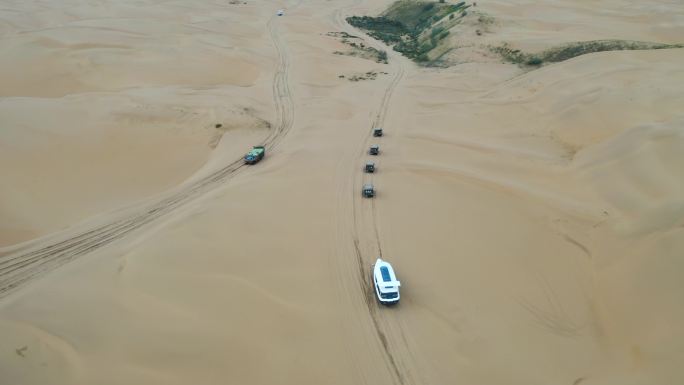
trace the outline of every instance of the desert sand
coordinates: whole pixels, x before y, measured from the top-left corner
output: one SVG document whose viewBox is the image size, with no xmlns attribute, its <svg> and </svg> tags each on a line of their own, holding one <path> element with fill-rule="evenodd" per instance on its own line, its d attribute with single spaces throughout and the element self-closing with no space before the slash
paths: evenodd
<svg viewBox="0 0 684 385">
<path fill-rule="evenodd" d="M 684 259 L 684 49 L 606 52 L 585 55 L 530 71 L 467 48 L 506 41 L 532 51 L 575 40 L 616 39 L 680 43 L 684 40 L 684 5 L 679 1 L 478 1 L 477 8 L 497 20 L 481 36 L 466 22 L 449 37 L 462 48 L 449 53 L 458 64 L 447 68 L 422 68 L 345 23 L 345 15 L 379 14 L 391 1 L 132 1 L 1 1 L 0 5 L 0 384 L 289 384 L 666 385 L 684 383 Z M 370 266 L 379 255 L 393 264 L 402 283 L 402 303 L 390 308 L 377 305 L 370 284 Z M 389 64 L 332 53 L 346 47 L 328 32 L 348 32 L 389 53 Z M 267 157 L 255 166 L 242 166 L 241 155 L 258 143 L 267 145 Z M 368 145 L 381 144 L 377 174 L 362 173 Z M 368 181 L 377 186 L 377 198 L 362 199 L 359 188 Z M 378 78 L 352 82 L 350 76 L 375 72 Z M 384 127 L 385 137 L 370 137 L 374 126 Z"/>
</svg>

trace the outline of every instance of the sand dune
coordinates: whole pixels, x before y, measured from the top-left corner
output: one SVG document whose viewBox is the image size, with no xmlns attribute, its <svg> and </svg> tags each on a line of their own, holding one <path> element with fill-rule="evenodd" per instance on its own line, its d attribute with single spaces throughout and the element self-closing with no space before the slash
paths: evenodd
<svg viewBox="0 0 684 385">
<path fill-rule="evenodd" d="M 242 152 L 245 144 L 262 136 L 272 116 L 265 93 L 270 87 L 268 76 L 260 80 L 261 68 L 269 68 L 273 56 L 268 48 L 249 48 L 249 41 L 261 42 L 263 31 L 246 26 L 235 32 L 235 20 L 262 12 L 252 6 L 232 6 L 211 10 L 200 10 L 192 16 L 179 13 L 183 8 L 151 3 L 144 6 L 127 5 L 115 3 L 33 12 L 34 8 L 43 8 L 37 3 L 6 14 L 16 29 L 3 35 L 0 47 L 6 58 L 1 65 L 2 101 L 0 109 L 5 127 L 0 140 L 3 176 L 0 245 L 8 245 L 40 236 L 63 228 L 92 216 L 122 207 L 173 187 L 200 169 L 210 159 Z M 227 132 L 226 138 L 218 153 L 211 154 Z"/>
<path fill-rule="evenodd" d="M 393 255 L 414 272 L 421 272 L 419 281 L 435 280 L 415 302 L 435 313 L 433 325 L 445 325 L 438 334 L 426 325 L 419 343 L 426 355 L 447 335 L 452 335 L 451 354 L 442 352 L 440 364 L 431 368 L 435 374 L 451 360 L 443 357 L 465 353 L 463 366 L 481 383 L 497 383 L 521 377 L 509 368 L 538 365 L 549 370 L 547 381 L 571 382 L 582 377 L 588 383 L 649 382 L 664 383 L 682 374 L 675 368 L 661 366 L 666 357 L 681 355 L 681 346 L 646 337 L 658 318 L 673 342 L 682 338 L 676 321 L 682 315 L 673 278 L 663 278 L 670 283 L 646 287 L 636 266 L 671 264 L 683 246 L 673 239 L 681 237 L 679 208 L 682 175 L 672 152 L 681 145 L 677 100 L 682 96 L 676 81 L 667 87 L 651 77 L 663 73 L 665 79 L 677 79 L 677 64 L 654 69 L 660 63 L 682 60 L 681 51 L 639 52 L 593 55 L 539 70 L 463 101 L 446 104 L 449 89 L 406 84 L 415 91 L 400 100 L 395 123 L 409 134 L 396 140 L 402 163 L 392 168 L 386 184 L 393 196 L 378 202 L 382 227 Z M 422 107 L 435 113 L 407 113 L 411 101 L 429 98 L 444 101 Z M 441 268 L 427 268 L 413 256 L 423 254 L 430 249 L 430 259 Z M 507 319 L 505 336 L 502 332 L 497 313 Z M 518 347 L 529 346 L 531 338 L 537 347 L 520 354 Z M 639 100 L 623 113 L 617 106 L 624 106 L 630 99 Z M 649 317 L 637 310 L 643 305 L 654 311 Z M 659 298 L 657 310 L 645 304 L 655 297 Z M 629 329 L 613 328 L 628 317 Z M 441 310 L 452 301 L 463 305 L 450 310 Z M 446 381 L 459 373 L 455 371 L 436 379 Z M 461 321 L 451 329 L 442 320 Z M 491 367 L 500 367 L 504 372 L 498 375 Z M 542 369 L 535 369 L 535 374 L 544 377 Z M 652 86 L 660 92 L 644 92 Z M 620 289 L 607 287 L 619 283 Z"/>
<path fill-rule="evenodd" d="M 683 49 L 593 53 L 531 71 L 478 56 L 459 58 L 465 63 L 447 68 L 422 68 L 389 50 L 389 64 L 337 54 L 345 46 L 327 32 L 352 32 L 374 48 L 388 49 L 345 23 L 344 15 L 380 12 L 391 2 L 247 2 L 202 3 L 184 1 L 71 3 L 5 2 L 0 13 L 2 84 L 0 146 L 0 253 L 0 382 L 15 384 L 462 384 L 675 384 L 683 381 L 684 340 L 681 272 L 684 229 Z M 567 41 L 606 37 L 674 43 L 684 28 L 681 3 L 663 0 L 647 5 L 615 0 L 598 7 L 594 2 L 485 2 L 476 7 L 498 21 L 483 38 L 539 49 Z M 380 255 L 394 265 L 402 282 L 402 304 L 391 309 L 378 306 L 370 289 L 370 264 Z M 256 166 L 241 166 L 240 157 L 250 145 L 267 143 L 267 158 Z M 377 174 L 362 173 L 368 145 L 381 144 Z M 359 188 L 369 181 L 379 190 L 376 199 L 362 199 Z M 374 80 L 350 81 L 351 74 L 378 73 Z M 463 24 L 459 33 L 473 39 L 475 25 Z M 383 125 L 387 136 L 372 138 L 370 128 Z"/>
<path fill-rule="evenodd" d="M 443 59 L 448 62 L 462 63 L 472 61 L 496 62 L 501 60 L 500 55 L 492 54 L 490 48 L 507 44 L 513 49 L 518 49 L 530 53 L 536 53 L 566 44 L 585 41 L 604 40 L 615 40 L 653 42 L 668 44 L 681 44 L 681 38 L 684 34 L 682 19 L 684 12 L 684 4 L 676 1 L 663 1 L 647 3 L 626 0 L 604 1 L 599 4 L 589 1 L 567 1 L 533 2 L 512 0 L 514 1 L 497 1 L 475 2 L 464 22 L 453 29 L 448 39 L 450 46 L 457 48 L 446 53 Z"/>
</svg>

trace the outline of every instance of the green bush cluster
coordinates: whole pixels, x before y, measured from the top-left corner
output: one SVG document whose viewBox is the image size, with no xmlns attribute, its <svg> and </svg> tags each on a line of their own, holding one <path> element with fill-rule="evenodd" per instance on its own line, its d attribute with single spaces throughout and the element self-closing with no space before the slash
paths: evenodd
<svg viewBox="0 0 684 385">
<path fill-rule="evenodd" d="M 517 49 L 513 49 L 507 44 L 497 47 L 490 48 L 492 51 L 501 55 L 505 60 L 513 63 L 531 66 L 539 66 L 545 63 L 552 63 L 564 61 L 579 56 L 590 53 L 621 50 L 645 50 L 658 49 L 683 48 L 684 44 L 668 44 L 620 40 L 596 40 L 594 41 L 576 42 L 567 44 L 549 49 L 537 54 L 529 54 Z"/>
<path fill-rule="evenodd" d="M 348 22 L 355 27 L 365 30 L 371 36 L 393 46 L 394 50 L 414 60 L 421 62 L 429 60 L 429 52 L 436 47 L 440 40 L 448 36 L 449 32 L 444 27 L 434 24 L 448 16 L 451 21 L 455 12 L 464 13 L 467 6 L 464 1 L 456 4 L 450 4 L 440 1 L 420 1 L 402 0 L 396 2 L 380 16 L 376 17 L 363 16 L 363 17 L 354 16 L 347 18 Z"/>
<path fill-rule="evenodd" d="M 352 16 L 347 18 L 347 20 L 351 25 L 364 30 L 367 31 L 370 36 L 388 43 L 396 43 L 401 41 L 401 36 L 408 34 L 408 31 L 402 23 L 384 17 Z"/>
</svg>

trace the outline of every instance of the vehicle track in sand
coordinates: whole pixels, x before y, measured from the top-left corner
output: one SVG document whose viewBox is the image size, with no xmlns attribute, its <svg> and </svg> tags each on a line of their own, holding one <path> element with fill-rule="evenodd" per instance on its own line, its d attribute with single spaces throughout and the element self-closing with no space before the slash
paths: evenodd
<svg viewBox="0 0 684 385">
<path fill-rule="evenodd" d="M 338 192 L 338 209 L 340 221 L 338 229 L 339 258 L 348 272 L 356 271 L 356 287 L 349 283 L 342 283 L 343 289 L 358 302 L 360 297 L 366 310 L 386 365 L 392 384 L 409 385 L 419 383 L 418 378 L 423 377 L 418 372 L 403 323 L 397 316 L 398 309 L 381 309 L 378 304 L 372 286 L 372 264 L 377 256 L 383 257 L 381 230 L 378 224 L 376 199 L 365 199 L 361 197 L 361 187 L 366 176 L 371 183 L 378 179 L 383 167 L 378 167 L 378 174 L 364 174 L 362 167 L 370 144 L 381 144 L 378 137 L 378 143 L 373 143 L 372 128 L 383 127 L 390 107 L 393 94 L 406 73 L 406 59 L 395 54 L 387 47 L 350 26 L 344 18 L 344 9 L 338 9 L 333 14 L 333 22 L 341 30 L 354 35 L 362 35 L 366 41 L 387 51 L 390 58 L 389 64 L 392 68 L 392 77 L 384 92 L 379 105 L 364 136 L 351 159 L 351 164 L 340 164 L 337 168 L 346 170 L 340 172 L 346 180 L 341 182 Z M 377 373 L 365 373 L 363 380 L 367 382 L 368 377 L 376 377 Z M 380 166 L 383 148 L 381 145 L 381 155 L 373 160 Z M 359 1 L 346 8 L 351 9 Z M 382 189 L 377 196 L 382 198 Z"/>
<path fill-rule="evenodd" d="M 241 158 L 183 188 L 169 196 L 153 204 L 148 205 L 123 219 L 118 219 L 75 234 L 69 231 L 39 239 L 22 246 L 19 250 L 0 257 L 0 298 L 5 296 L 17 289 L 62 265 L 122 238 L 166 215 L 183 205 L 216 188 L 232 178 L 245 168 Z M 269 34 L 277 53 L 277 65 L 273 81 L 273 95 L 276 113 L 276 122 L 274 128 L 262 143 L 270 150 L 275 149 L 294 124 L 294 104 L 288 78 L 290 66 L 289 53 L 278 30 L 277 16 L 272 16 L 267 23 Z"/>
</svg>

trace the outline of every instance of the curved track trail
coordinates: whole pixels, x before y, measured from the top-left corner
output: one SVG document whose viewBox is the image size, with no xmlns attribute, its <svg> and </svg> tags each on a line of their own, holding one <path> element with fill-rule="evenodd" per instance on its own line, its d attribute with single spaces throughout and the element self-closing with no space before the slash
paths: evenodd
<svg viewBox="0 0 684 385">
<path fill-rule="evenodd" d="M 401 307 L 390 309 L 381 308 L 378 304 L 372 286 L 372 265 L 377 257 L 383 257 L 381 233 L 376 214 L 376 199 L 366 199 L 361 196 L 361 188 L 365 181 L 373 183 L 381 178 L 382 170 L 382 138 L 373 138 L 372 127 L 384 127 L 394 93 L 406 72 L 406 59 L 392 52 L 391 49 L 374 40 L 348 24 L 344 17 L 343 8 L 333 12 L 333 22 L 341 30 L 354 35 L 362 35 L 367 43 L 387 51 L 390 58 L 389 64 L 392 69 L 392 78 L 383 93 L 380 103 L 354 153 L 350 157 L 350 164 L 340 164 L 338 172 L 342 173 L 340 184 L 338 188 L 338 217 L 340 221 L 338 228 L 338 264 L 346 273 L 355 275 L 356 279 L 346 278 L 352 282 L 341 282 L 342 288 L 351 299 L 365 308 L 368 316 L 364 322 L 370 322 L 379 350 L 384 356 L 387 371 L 391 377 L 391 383 L 405 385 L 420 383 L 420 374 L 417 369 L 410 345 L 410 341 L 398 313 Z M 378 174 L 365 174 L 362 168 L 370 144 L 379 144 L 381 148 L 381 155 L 373 159 L 378 167 Z M 377 368 L 367 368 L 362 381 L 371 383 L 378 377 Z M 378 198 L 382 200 L 382 189 L 380 188 Z"/>
<path fill-rule="evenodd" d="M 77 234 L 62 235 L 62 239 L 55 241 L 55 236 L 51 236 L 49 241 L 40 240 L 23 247 L 20 251 L 0 257 L 0 298 L 57 267 L 122 238 L 169 213 L 192 200 L 225 183 L 244 169 L 244 161 L 240 158 L 207 176 L 182 188 L 168 197 L 146 207 L 131 215 Z M 294 118 L 294 105 L 288 79 L 288 73 L 290 64 L 288 51 L 279 32 L 277 17 L 273 16 L 267 23 L 269 34 L 277 52 L 277 66 L 273 81 L 273 95 L 276 112 L 276 123 L 273 129 L 263 143 L 268 149 L 273 150 L 293 126 Z"/>
</svg>

